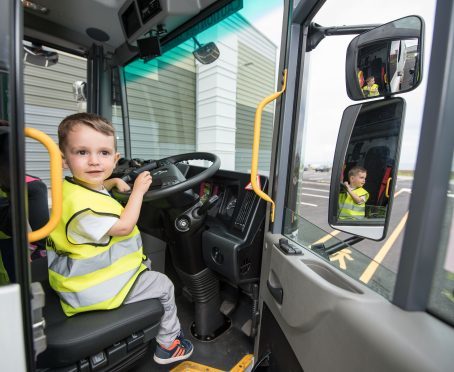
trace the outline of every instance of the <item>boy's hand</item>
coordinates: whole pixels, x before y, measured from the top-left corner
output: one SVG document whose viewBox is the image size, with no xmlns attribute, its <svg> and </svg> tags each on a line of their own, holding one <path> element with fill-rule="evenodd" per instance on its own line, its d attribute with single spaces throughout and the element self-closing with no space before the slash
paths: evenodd
<svg viewBox="0 0 454 372">
<path fill-rule="evenodd" d="M 118 191 L 123 192 L 129 191 L 131 189 L 129 185 L 126 182 L 119 178 L 113 178 L 104 181 L 104 187 L 109 191 L 114 187 L 118 189 Z"/>
<path fill-rule="evenodd" d="M 344 185 L 347 189 L 348 191 L 350 188 L 349 183 L 346 181 L 343 183 Z"/>
<path fill-rule="evenodd" d="M 138 175 L 134 183 L 133 191 L 135 191 L 139 192 L 143 195 L 144 194 L 148 191 L 150 186 L 152 183 L 152 177 L 149 171 L 144 171 Z"/>
</svg>

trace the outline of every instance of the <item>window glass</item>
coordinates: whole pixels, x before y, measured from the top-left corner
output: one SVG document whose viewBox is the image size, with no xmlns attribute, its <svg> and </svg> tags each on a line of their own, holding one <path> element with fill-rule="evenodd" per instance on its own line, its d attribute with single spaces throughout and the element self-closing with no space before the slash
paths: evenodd
<svg viewBox="0 0 454 372">
<path fill-rule="evenodd" d="M 136 158 L 155 159 L 186 152 L 205 151 L 217 154 L 221 159 L 221 168 L 247 172 L 250 168 L 254 118 L 257 104 L 276 90 L 276 72 L 282 23 L 283 5 L 281 0 L 262 2 L 244 0 L 242 9 L 210 28 L 198 33 L 168 50 L 162 45 L 164 54 L 147 62 L 136 60 L 125 68 L 130 125 L 132 156 Z M 259 160 L 259 168 L 265 175 L 269 172 L 274 105 L 270 104 L 265 108 L 262 118 L 262 129 Z M 219 56 L 213 63 L 203 64 L 192 54 L 213 43 L 219 49 Z"/>
<path fill-rule="evenodd" d="M 454 221 L 453 217 L 454 199 L 454 156 L 453 161 L 450 181 L 447 192 L 445 217 L 441 233 L 441 248 L 439 252 L 436 272 L 432 286 L 431 294 L 429 304 L 429 310 L 441 318 L 453 325 L 454 325 Z"/>
<path fill-rule="evenodd" d="M 86 59 L 81 57 L 46 47 L 44 49 L 46 53 L 57 53 L 56 63 L 30 59 L 24 59 L 24 89 L 25 111 L 25 125 L 42 131 L 51 137 L 58 144 L 57 129 L 59 124 L 63 118 L 74 113 L 86 111 L 86 90 L 83 86 L 87 80 Z M 26 138 L 26 172 L 32 176 L 41 178 L 50 187 L 49 157 L 46 149 L 39 142 Z M 25 42 L 24 45 L 30 47 L 30 44 Z"/>
<path fill-rule="evenodd" d="M 289 192 L 288 209 L 285 220 L 285 234 L 309 249 L 317 250 L 322 243 L 333 255 L 323 256 L 334 265 L 386 297 L 391 299 L 394 288 L 395 276 L 398 270 L 401 246 L 408 215 L 408 206 L 411 193 L 427 79 L 415 90 L 402 95 L 406 102 L 406 112 L 394 202 L 387 234 L 384 240 L 379 242 L 365 239 L 358 242 L 350 241 L 349 246 L 337 251 L 340 242 L 353 236 L 333 229 L 328 225 L 328 204 L 330 189 L 331 171 L 337 137 L 343 112 L 346 107 L 355 104 L 347 96 L 345 80 L 345 61 L 347 46 L 356 35 L 326 36 L 310 54 L 307 92 L 303 98 L 307 101 L 305 118 L 298 130 L 304 131 L 300 158 L 295 156 L 294 185 Z M 346 25 L 383 24 L 408 15 L 416 14 L 421 16 L 425 22 L 424 68 L 428 69 L 435 4 L 407 1 L 396 2 L 389 0 L 379 2 L 358 0 L 349 0 L 339 4 L 334 1 L 326 3 L 312 21 L 325 27 Z M 396 64 L 400 47 L 397 42 L 394 57 Z M 339 253 L 345 255 L 343 260 L 333 258 L 339 257 Z M 394 9 L 390 13 L 383 9 Z"/>
</svg>

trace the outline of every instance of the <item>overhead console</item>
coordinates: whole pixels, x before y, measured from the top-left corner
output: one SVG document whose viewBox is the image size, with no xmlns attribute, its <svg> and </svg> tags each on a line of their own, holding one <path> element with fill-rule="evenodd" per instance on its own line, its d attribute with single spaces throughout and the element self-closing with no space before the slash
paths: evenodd
<svg viewBox="0 0 454 372">
<path fill-rule="evenodd" d="M 134 43 L 138 38 L 152 31 L 167 30 L 172 30 L 196 15 L 202 10 L 217 0 L 187 0 L 183 1 L 179 0 L 127 0 L 120 9 L 118 14 L 125 38 L 130 44 Z"/>
</svg>

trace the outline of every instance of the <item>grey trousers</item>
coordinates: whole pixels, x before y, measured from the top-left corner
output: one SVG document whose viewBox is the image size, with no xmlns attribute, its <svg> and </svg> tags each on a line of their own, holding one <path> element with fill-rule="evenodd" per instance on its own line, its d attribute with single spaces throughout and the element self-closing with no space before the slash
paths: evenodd
<svg viewBox="0 0 454 372">
<path fill-rule="evenodd" d="M 133 287 L 126 298 L 124 304 L 132 303 L 150 299 L 159 299 L 164 309 L 164 313 L 161 319 L 160 328 L 156 337 L 157 342 L 163 346 L 168 347 L 171 345 L 179 333 L 181 328 L 179 320 L 177 316 L 177 311 L 174 294 L 174 285 L 166 275 L 159 272 L 149 270 L 141 273 L 137 279 Z M 146 261 L 144 264 L 150 268 L 150 261 Z"/>
</svg>

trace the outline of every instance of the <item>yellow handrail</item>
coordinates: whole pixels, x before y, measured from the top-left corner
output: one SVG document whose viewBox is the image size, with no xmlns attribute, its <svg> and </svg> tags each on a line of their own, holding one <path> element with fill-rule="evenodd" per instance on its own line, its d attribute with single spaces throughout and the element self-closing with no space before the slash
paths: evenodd
<svg viewBox="0 0 454 372">
<path fill-rule="evenodd" d="M 51 189 L 52 207 L 50 219 L 46 225 L 39 229 L 28 233 L 28 239 L 30 243 L 41 239 L 49 235 L 51 231 L 53 231 L 57 225 L 61 217 L 62 211 L 62 162 L 60 150 L 53 140 L 46 134 L 34 128 L 25 128 L 25 135 L 30 138 L 34 139 L 43 144 L 47 149 L 49 153 L 50 159 Z"/>
<path fill-rule="evenodd" d="M 388 199 L 389 197 L 389 189 L 390 183 L 392 179 L 390 176 L 387 181 L 385 195 Z"/>
<path fill-rule="evenodd" d="M 283 77 L 282 86 L 281 90 L 265 98 L 258 104 L 255 115 L 254 122 L 254 134 L 252 151 L 251 170 L 251 184 L 254 191 L 259 197 L 271 203 L 271 222 L 274 222 L 275 204 L 273 200 L 265 193 L 261 190 L 257 183 L 258 158 L 260 141 L 262 112 L 265 106 L 279 97 L 285 91 L 286 87 L 287 73 L 287 68 L 283 72 Z"/>
</svg>

